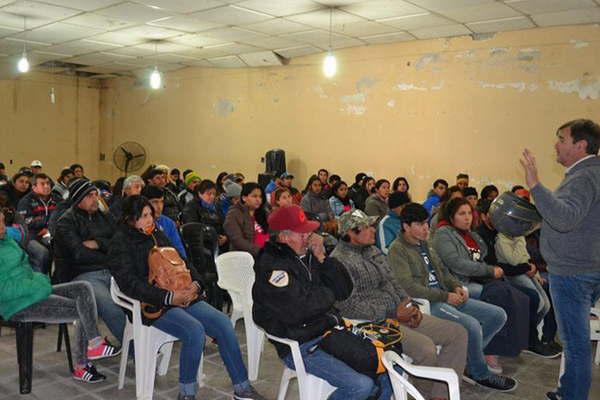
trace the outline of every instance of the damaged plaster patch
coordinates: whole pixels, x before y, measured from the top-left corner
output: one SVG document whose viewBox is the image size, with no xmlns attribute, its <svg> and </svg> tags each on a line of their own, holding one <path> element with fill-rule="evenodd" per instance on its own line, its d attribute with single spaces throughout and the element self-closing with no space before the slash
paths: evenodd
<svg viewBox="0 0 600 400">
<path fill-rule="evenodd" d="M 394 108 L 396 104 L 396 101 L 393 99 L 392 99 L 387 102 L 387 106 L 390 108 Z"/>
<path fill-rule="evenodd" d="M 356 82 L 356 88 L 358 92 L 363 92 L 363 91 L 372 87 L 378 82 L 375 78 L 369 76 L 365 76 Z"/>
<path fill-rule="evenodd" d="M 490 56 L 493 57 L 502 56 L 507 54 L 509 49 L 505 47 L 499 47 L 495 48 L 491 48 L 489 54 L 490 52 Z"/>
<path fill-rule="evenodd" d="M 457 59 L 474 59 L 476 56 L 475 52 L 472 50 L 467 50 L 457 53 L 454 57 Z"/>
<path fill-rule="evenodd" d="M 600 78 L 595 78 L 595 80 L 585 77 L 574 80 L 565 82 L 555 81 L 548 81 L 548 86 L 550 90 L 557 91 L 563 93 L 577 93 L 582 100 L 587 99 L 596 100 L 600 98 Z"/>
<path fill-rule="evenodd" d="M 537 84 L 521 82 L 496 83 L 480 82 L 481 87 L 484 89 L 508 89 L 506 88 L 514 89 L 520 92 L 526 91 L 533 92 L 537 90 L 538 86 Z"/>
<path fill-rule="evenodd" d="M 581 40 L 571 39 L 570 42 L 576 50 L 577 49 L 584 48 L 589 46 L 589 42 L 588 42 Z"/>
<path fill-rule="evenodd" d="M 440 57 L 440 55 L 436 53 L 430 53 L 432 54 L 427 54 L 423 56 L 416 62 L 415 66 L 416 70 L 421 70 L 431 63 L 435 63 L 439 61 Z"/>
<path fill-rule="evenodd" d="M 440 81 L 439 83 L 430 87 L 423 86 L 419 86 L 412 83 L 400 83 L 396 85 L 393 89 L 399 91 L 409 91 L 413 90 L 420 91 L 437 90 L 441 90 L 444 86 L 445 82 L 444 81 Z"/>
<path fill-rule="evenodd" d="M 215 106 L 215 110 L 218 116 L 225 117 L 227 116 L 235 111 L 235 107 L 232 101 L 231 101 L 227 99 L 219 99 Z"/>
<path fill-rule="evenodd" d="M 531 48 L 525 48 L 518 51 L 517 59 L 520 61 L 528 61 L 528 62 L 536 60 L 540 58 L 540 50 Z"/>
<path fill-rule="evenodd" d="M 342 96 L 340 99 L 343 106 L 339 109 L 345 112 L 349 115 L 363 115 L 366 111 L 366 105 L 365 107 L 366 98 L 365 94 L 361 93 L 355 93 L 357 94 Z"/>
</svg>

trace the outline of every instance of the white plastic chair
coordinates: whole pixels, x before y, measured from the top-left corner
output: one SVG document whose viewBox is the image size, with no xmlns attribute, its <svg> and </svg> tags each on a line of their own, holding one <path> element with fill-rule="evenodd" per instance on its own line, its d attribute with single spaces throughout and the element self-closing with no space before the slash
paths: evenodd
<svg viewBox="0 0 600 400">
<path fill-rule="evenodd" d="M 411 395 L 415 400 L 426 400 L 408 380 L 407 377 L 397 372 L 393 366 L 398 365 L 407 374 L 417 377 L 442 381 L 448 383 L 449 395 L 449 400 L 460 400 L 460 390 L 458 377 L 455 371 L 449 368 L 416 366 L 406 361 L 394 351 L 386 351 L 383 356 L 383 362 L 391 381 L 394 394 L 395 400 L 407 400 L 407 393 Z"/>
<path fill-rule="evenodd" d="M 297 377 L 299 392 L 299 400 L 322 400 L 327 399 L 332 392 L 337 389 L 331 385 L 326 381 L 316 376 L 310 374 L 306 372 L 303 360 L 298 342 L 290 339 L 282 338 L 262 332 L 270 339 L 286 345 L 290 347 L 291 352 L 295 368 L 294 370 L 284 365 L 284 367 L 277 400 L 285 400 L 290 380 Z"/>
<path fill-rule="evenodd" d="M 232 303 L 232 308 L 231 321 L 234 327 L 238 319 L 243 318 L 246 335 L 248 358 L 248 371 L 249 379 L 253 381 L 257 379 L 259 370 L 260 360 L 264 342 L 264 334 L 254 323 L 252 316 L 252 288 L 255 278 L 255 274 L 253 269 L 254 263 L 254 259 L 250 253 L 238 251 L 233 251 L 219 255 L 216 259 L 216 266 L 218 277 L 218 286 L 227 291 L 231 297 Z"/>
<path fill-rule="evenodd" d="M 136 399 L 141 400 L 151 400 L 153 394 L 155 375 L 157 371 L 157 358 L 160 353 L 161 358 L 157 373 L 162 376 L 166 375 L 171 355 L 173 344 L 178 339 L 154 327 L 143 325 L 141 315 L 140 302 L 129 297 L 120 291 L 115 280 L 111 278 L 110 290 L 113 301 L 118 305 L 130 311 L 133 319 L 133 324 L 127 317 L 123 336 L 122 349 L 118 382 L 118 388 L 122 389 L 124 385 L 130 342 L 134 340 L 136 387 Z M 202 388 L 203 368 L 203 357 L 198 370 L 198 384 Z"/>
</svg>

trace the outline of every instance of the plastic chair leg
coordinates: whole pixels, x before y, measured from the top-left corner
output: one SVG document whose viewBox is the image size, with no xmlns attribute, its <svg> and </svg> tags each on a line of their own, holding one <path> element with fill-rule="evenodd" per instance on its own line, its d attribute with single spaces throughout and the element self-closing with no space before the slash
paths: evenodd
<svg viewBox="0 0 600 400">
<path fill-rule="evenodd" d="M 251 326 L 252 324 L 245 321 L 248 358 L 248 368 L 249 380 L 254 381 L 258 379 L 260 361 L 264 340 L 264 333 L 261 331 Z"/>
<path fill-rule="evenodd" d="M 167 374 L 173 347 L 173 342 L 169 342 L 164 344 L 160 349 L 161 358 L 158 367 L 157 373 L 161 376 L 163 376 Z"/>
<path fill-rule="evenodd" d="M 72 356 L 69 334 L 67 324 L 63 323 L 59 325 L 59 337 L 63 336 L 62 337 L 64 340 L 65 347 L 68 364 L 70 372 L 73 373 L 74 371 Z"/>
<path fill-rule="evenodd" d="M 284 369 L 281 380 L 277 400 L 285 400 L 285 399 L 289 385 L 290 380 L 296 376 L 295 372 L 292 370 L 286 367 L 284 367 Z"/>
<path fill-rule="evenodd" d="M 122 351 L 121 356 L 119 373 L 118 384 L 118 389 L 122 389 L 124 386 L 125 377 L 131 341 L 133 340 L 133 326 L 127 321 L 126 324 L 123 335 Z"/>
<path fill-rule="evenodd" d="M 32 367 L 33 345 L 33 324 L 30 322 L 18 322 L 16 325 L 16 336 L 17 354 L 19 370 L 19 388 L 21 394 L 27 394 L 31 392 L 32 380 Z"/>
</svg>

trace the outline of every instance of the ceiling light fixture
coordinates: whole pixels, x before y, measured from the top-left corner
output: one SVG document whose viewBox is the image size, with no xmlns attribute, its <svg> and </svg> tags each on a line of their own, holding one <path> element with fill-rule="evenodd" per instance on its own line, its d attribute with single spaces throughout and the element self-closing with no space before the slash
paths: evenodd
<svg viewBox="0 0 600 400">
<path fill-rule="evenodd" d="M 30 64 L 27 58 L 26 47 L 26 43 L 25 40 L 23 46 L 23 51 L 22 56 L 19 60 L 17 64 L 17 68 L 20 73 L 26 73 L 28 72 L 30 68 Z M 23 20 L 24 32 L 26 32 L 26 18 L 24 15 Z"/>
<path fill-rule="evenodd" d="M 150 76 L 150 87 L 155 90 L 160 89 L 162 85 L 162 77 L 160 72 L 158 69 L 157 65 L 155 65 L 154 69 Z M 157 55 L 157 45 L 155 41 L 154 45 L 155 49 L 155 59 Z"/>
<path fill-rule="evenodd" d="M 324 60 L 323 65 L 323 72 L 326 78 L 331 78 L 336 75 L 337 69 L 337 61 L 335 56 L 332 50 L 332 20 L 333 8 L 330 8 L 329 41 L 329 47 L 328 52 Z"/>
</svg>

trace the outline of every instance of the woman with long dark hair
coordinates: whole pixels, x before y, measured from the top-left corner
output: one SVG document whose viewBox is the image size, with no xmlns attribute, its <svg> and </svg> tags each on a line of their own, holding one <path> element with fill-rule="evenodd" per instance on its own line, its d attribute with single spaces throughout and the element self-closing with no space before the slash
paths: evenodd
<svg viewBox="0 0 600 400">
<path fill-rule="evenodd" d="M 220 194 L 224 193 L 224 189 L 223 185 L 225 177 L 229 175 L 227 172 L 223 171 L 218 174 L 215 181 L 216 185 L 217 192 L 217 196 L 222 195 Z"/>
<path fill-rule="evenodd" d="M 377 216 L 382 218 L 388 213 L 389 209 L 387 202 L 390 192 L 390 184 L 388 180 L 384 179 L 380 179 L 374 184 L 375 192 L 370 196 L 366 199 L 365 206 L 365 213 L 370 216 Z"/>
<path fill-rule="evenodd" d="M 410 201 L 411 199 L 412 202 L 411 197 L 409 192 L 410 186 L 406 178 L 404 177 L 398 177 L 393 181 L 392 188 L 392 192 L 402 192 L 407 194 L 409 199 Z"/>
<path fill-rule="evenodd" d="M 337 218 L 343 213 L 349 211 L 354 208 L 354 204 L 353 200 L 349 198 L 348 193 L 348 186 L 344 181 L 340 181 L 335 183 L 332 187 L 332 195 L 329 199 L 329 204 L 332 211 Z"/>
</svg>

